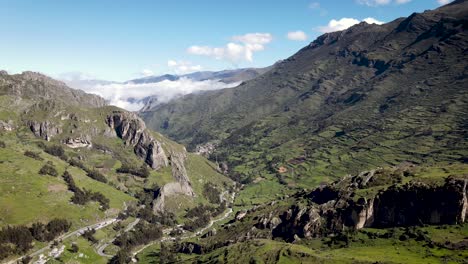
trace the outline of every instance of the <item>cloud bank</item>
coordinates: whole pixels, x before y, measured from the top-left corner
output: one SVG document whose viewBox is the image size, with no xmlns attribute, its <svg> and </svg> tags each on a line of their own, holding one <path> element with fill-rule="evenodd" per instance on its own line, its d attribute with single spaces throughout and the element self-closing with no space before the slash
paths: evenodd
<svg viewBox="0 0 468 264">
<path fill-rule="evenodd" d="M 157 97 L 159 102 L 167 102 L 177 97 L 200 91 L 215 90 L 225 88 L 229 88 L 237 86 L 240 83 L 234 83 L 228 84 L 215 80 L 196 81 L 186 78 L 182 78 L 176 81 L 171 81 L 167 80 L 156 83 L 137 84 L 131 83 L 114 83 L 89 85 L 81 87 L 74 87 L 85 91 L 86 92 L 99 95 L 105 99 L 111 104 L 125 109 L 131 111 L 136 111 L 141 109 L 145 104 L 141 100 L 149 96 L 153 96 Z"/>
<path fill-rule="evenodd" d="M 271 42 L 273 38 L 270 33 L 249 33 L 244 35 L 234 36 L 231 39 L 232 42 L 227 43 L 226 45 L 221 47 L 201 46 L 194 45 L 189 47 L 186 51 L 190 54 L 205 56 L 211 57 L 220 60 L 227 60 L 231 62 L 235 62 L 244 61 L 252 62 L 254 53 L 265 49 L 265 45 Z"/>
<path fill-rule="evenodd" d="M 330 20 L 327 26 L 320 26 L 316 28 L 316 30 L 323 33 L 327 33 L 346 29 L 361 22 L 365 22 L 369 24 L 377 24 L 379 25 L 385 23 L 383 22 L 371 17 L 366 18 L 361 21 L 357 19 L 353 18 L 346 18 L 346 17 L 338 20 L 334 19 Z"/>
</svg>

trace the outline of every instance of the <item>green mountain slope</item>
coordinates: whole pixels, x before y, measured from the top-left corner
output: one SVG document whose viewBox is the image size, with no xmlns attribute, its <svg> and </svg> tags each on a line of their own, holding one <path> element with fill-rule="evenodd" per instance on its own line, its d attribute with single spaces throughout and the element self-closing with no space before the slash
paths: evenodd
<svg viewBox="0 0 468 264">
<path fill-rule="evenodd" d="M 128 218 L 140 221 L 138 228 L 145 226 L 162 229 L 161 225 L 170 226 L 187 222 L 186 211 L 202 205 L 213 210 L 220 208 L 218 214 L 226 209 L 227 199 L 234 186 L 232 181 L 218 172 L 216 165 L 201 156 L 190 153 L 182 146 L 147 128 L 144 122 L 133 113 L 111 106 L 105 106 L 102 98 L 71 89 L 59 82 L 38 73 L 25 73 L 13 76 L 2 72 L 0 81 L 0 259 L 26 254 L 31 248 L 36 250 L 55 238 L 60 233 L 68 230 L 72 231 L 109 219 L 123 221 Z M 20 242 L 11 240 L 18 236 L 27 241 L 29 232 L 13 235 L 7 232 L 16 232 L 14 228 L 39 228 L 40 223 L 46 224 L 55 219 L 66 219 L 72 226 L 61 229 L 44 239 L 35 233 L 35 242 L 25 242 L 22 249 L 18 248 Z M 115 225 L 97 234 L 104 238 L 85 247 L 91 249 L 117 236 Z M 86 253 L 106 263 L 107 259 L 92 252 Z M 197 221 L 195 217 L 189 221 Z M 78 239 L 73 236 L 69 240 Z M 71 255 L 76 258 L 78 253 Z"/>
<path fill-rule="evenodd" d="M 344 174 L 383 165 L 394 165 L 404 161 L 423 163 L 446 161 L 466 161 L 467 153 L 466 137 L 468 100 L 466 77 L 467 48 L 468 44 L 467 26 L 468 2 L 456 1 L 451 4 L 435 10 L 413 15 L 380 25 L 362 23 L 346 30 L 323 35 L 291 57 L 277 64 L 268 72 L 235 88 L 189 95 L 140 114 L 142 118 L 154 129 L 195 149 L 200 144 L 212 143 L 217 147 L 211 158 L 226 162 L 232 176 L 249 183 L 258 177 L 277 178 L 286 185 L 304 187 L 311 186 Z"/>
</svg>

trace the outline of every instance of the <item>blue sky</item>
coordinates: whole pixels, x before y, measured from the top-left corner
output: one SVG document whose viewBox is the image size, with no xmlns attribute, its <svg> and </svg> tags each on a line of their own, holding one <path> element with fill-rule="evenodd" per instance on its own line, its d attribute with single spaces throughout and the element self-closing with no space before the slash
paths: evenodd
<svg viewBox="0 0 468 264">
<path fill-rule="evenodd" d="M 228 1 L 214 0 L 172 1 L 68 0 L 0 0 L 0 30 L 2 37 L 0 44 L 0 68 L 13 73 L 29 70 L 38 71 L 57 77 L 65 73 L 82 73 L 90 77 L 108 80 L 122 81 L 151 74 L 174 73 L 183 73 L 196 70 L 217 70 L 241 67 L 261 67 L 270 65 L 291 55 L 324 32 L 369 18 L 386 23 L 396 18 L 438 7 L 443 0 L 333 0 L 312 1 L 302 0 L 246 0 Z M 287 33 L 293 31 L 301 31 L 290 35 L 294 40 L 287 39 Z M 349 17 L 356 20 L 341 20 Z M 333 18 L 336 22 L 329 24 Z"/>
</svg>

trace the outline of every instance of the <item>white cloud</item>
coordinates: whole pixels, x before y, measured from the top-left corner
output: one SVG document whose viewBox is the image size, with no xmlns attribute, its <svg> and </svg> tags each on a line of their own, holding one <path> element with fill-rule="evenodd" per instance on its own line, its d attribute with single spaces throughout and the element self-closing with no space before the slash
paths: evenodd
<svg viewBox="0 0 468 264">
<path fill-rule="evenodd" d="M 290 40 L 299 41 L 303 41 L 307 40 L 307 36 L 305 32 L 301 31 L 292 31 L 287 33 L 287 38 Z"/>
<path fill-rule="evenodd" d="M 202 66 L 200 65 L 194 65 L 190 62 L 186 61 L 182 61 L 168 60 L 167 64 L 169 68 L 170 68 L 177 74 L 184 74 L 202 70 Z"/>
<path fill-rule="evenodd" d="M 359 4 L 370 6 L 378 6 L 387 5 L 392 3 L 399 4 L 404 4 L 409 2 L 413 0 L 357 0 L 355 1 Z"/>
<path fill-rule="evenodd" d="M 385 23 L 374 18 L 370 17 L 366 18 L 361 21 L 357 19 L 353 18 L 342 18 L 338 20 L 334 19 L 330 20 L 327 26 L 320 26 L 315 29 L 320 32 L 325 33 L 343 30 L 348 28 L 361 22 L 365 22 L 371 24 L 381 24 Z"/>
<path fill-rule="evenodd" d="M 98 84 L 91 86 L 81 87 L 77 87 L 89 93 L 100 95 L 107 100 L 111 104 L 125 109 L 131 111 L 136 111 L 142 108 L 144 104 L 141 100 L 142 99 L 149 96 L 153 96 L 157 97 L 159 102 L 167 102 L 172 99 L 180 96 L 199 91 L 213 90 L 225 88 L 230 88 L 239 85 L 239 83 L 233 83 L 227 84 L 216 80 L 194 81 L 187 78 L 182 78 L 175 81 L 166 80 L 161 82 L 155 83 L 136 84 L 134 83 L 120 83 Z"/>
<path fill-rule="evenodd" d="M 385 23 L 385 22 L 377 20 L 377 19 L 370 17 L 364 19 L 361 21 L 363 21 L 369 24 L 375 24 L 380 25 Z"/>
<path fill-rule="evenodd" d="M 142 75 L 146 77 L 149 76 L 153 76 L 154 74 L 155 73 L 151 70 L 147 69 L 143 69 L 141 73 Z"/>
<path fill-rule="evenodd" d="M 453 1 L 454 0 L 437 0 L 437 3 L 440 5 L 445 5 Z"/>
<path fill-rule="evenodd" d="M 254 52 L 261 51 L 265 49 L 265 45 L 272 41 L 272 35 L 269 33 L 251 33 L 243 35 L 234 36 L 230 39 L 234 42 L 227 43 L 224 47 L 199 46 L 195 45 L 188 48 L 187 52 L 191 54 L 206 56 L 212 57 L 216 59 L 222 59 L 234 62 L 242 61 L 243 60 L 251 62 L 253 61 L 253 56 Z"/>
</svg>

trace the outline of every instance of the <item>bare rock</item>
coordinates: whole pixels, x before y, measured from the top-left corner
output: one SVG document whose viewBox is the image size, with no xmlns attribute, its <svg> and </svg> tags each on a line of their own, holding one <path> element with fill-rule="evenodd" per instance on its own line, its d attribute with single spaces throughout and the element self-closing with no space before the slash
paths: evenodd
<svg viewBox="0 0 468 264">
<path fill-rule="evenodd" d="M 58 126 L 49 121 L 37 122 L 39 121 L 29 121 L 28 124 L 29 127 L 36 137 L 39 137 L 44 139 L 48 141 L 53 137 L 61 133 L 62 133 L 62 129 Z"/>
<path fill-rule="evenodd" d="M 124 140 L 125 144 L 133 146 L 135 154 L 141 158 L 143 158 L 148 165 L 153 169 L 157 169 L 168 166 L 168 160 L 160 142 L 156 141 L 146 129 L 145 123 L 134 113 L 120 111 L 116 111 L 107 117 L 107 125 L 116 132 L 116 135 Z"/>
</svg>

